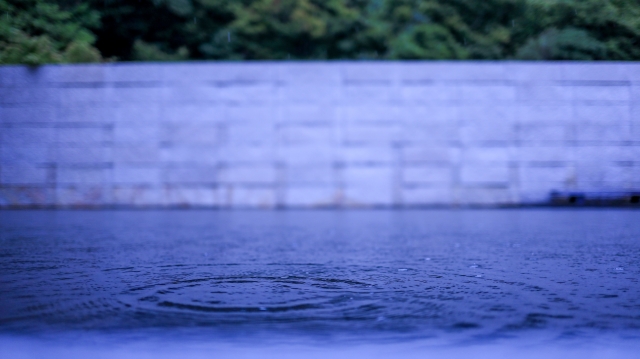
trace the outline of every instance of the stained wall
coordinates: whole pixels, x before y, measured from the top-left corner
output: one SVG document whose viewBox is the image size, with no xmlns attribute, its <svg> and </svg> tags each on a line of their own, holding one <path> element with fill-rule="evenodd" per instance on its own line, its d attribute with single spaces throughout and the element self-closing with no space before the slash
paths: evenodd
<svg viewBox="0 0 640 359">
<path fill-rule="evenodd" d="M 0 207 L 59 206 L 128 206 L 255 207 L 310 207 L 506 205 L 546 203 L 551 191 L 613 191 L 640 190 L 640 63 L 522 62 L 264 62 L 230 63 L 203 63 L 70 65 L 52 65 L 33 69 L 22 66 L 0 66 Z"/>
</svg>

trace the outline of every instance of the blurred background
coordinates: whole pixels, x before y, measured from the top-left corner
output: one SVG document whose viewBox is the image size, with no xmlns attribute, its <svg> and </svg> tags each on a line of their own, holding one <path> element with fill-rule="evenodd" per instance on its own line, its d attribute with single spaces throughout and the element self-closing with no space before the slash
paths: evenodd
<svg viewBox="0 0 640 359">
<path fill-rule="evenodd" d="M 640 195 L 640 25 L 640 0 L 423 0 L 252 0 L 232 1 L 210 0 L 0 0 L 0 125 L 0 207 L 79 206 L 306 207 L 597 204 L 638 206 Z"/>
<path fill-rule="evenodd" d="M 245 60 L 420 59 L 454 59 L 599 60 L 640 60 L 640 0 L 360 0 L 142 0 L 0 0 L 0 63 L 23 63 L 27 64 L 117 61 Z"/>
</svg>

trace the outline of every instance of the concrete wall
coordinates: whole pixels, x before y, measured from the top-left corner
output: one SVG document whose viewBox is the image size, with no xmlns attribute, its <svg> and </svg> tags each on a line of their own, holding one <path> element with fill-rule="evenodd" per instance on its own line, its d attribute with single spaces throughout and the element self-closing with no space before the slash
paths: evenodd
<svg viewBox="0 0 640 359">
<path fill-rule="evenodd" d="M 225 207 L 334 206 L 496 205 L 545 202 L 551 190 L 611 191 L 640 189 L 640 63 L 401 62 L 267 63 L 241 63 L 120 64 L 41 67 L 35 70 L 20 66 L 0 66 L 0 206 L 202 206 Z"/>
</svg>

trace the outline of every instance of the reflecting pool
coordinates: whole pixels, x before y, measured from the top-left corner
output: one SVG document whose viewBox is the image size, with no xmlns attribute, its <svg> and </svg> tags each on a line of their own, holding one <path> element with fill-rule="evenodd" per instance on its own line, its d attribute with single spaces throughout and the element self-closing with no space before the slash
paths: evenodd
<svg viewBox="0 0 640 359">
<path fill-rule="evenodd" d="M 0 211 L 0 348 L 33 348 L 31 341 L 58 343 L 91 337 L 91 343 L 109 341 L 132 343 L 141 340 L 201 343 L 268 343 L 274 340 L 300 344 L 367 345 L 371 343 L 393 345 L 431 341 L 456 346 L 525 342 L 538 337 L 545 343 L 590 343 L 612 337 L 616 344 L 602 344 L 640 348 L 640 210 L 507 209 L 497 210 L 244 211 Z"/>
</svg>

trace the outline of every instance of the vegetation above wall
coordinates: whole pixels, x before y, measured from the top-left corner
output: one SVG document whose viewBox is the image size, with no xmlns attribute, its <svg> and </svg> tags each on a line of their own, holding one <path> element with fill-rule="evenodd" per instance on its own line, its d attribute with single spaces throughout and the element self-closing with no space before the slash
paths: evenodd
<svg viewBox="0 0 640 359">
<path fill-rule="evenodd" d="M 219 60 L 342 59 L 519 59 L 542 60 L 640 60 L 640 0 L 278 0 L 0 0 L 0 63 L 21 63 L 33 65 L 62 62 L 135 61 Z"/>
<path fill-rule="evenodd" d="M 20 63 L 34 65 L 45 63 L 72 62 L 96 62 L 102 59 L 99 51 L 92 46 L 96 38 L 92 30 L 100 28 L 100 14 L 85 4 L 80 3 L 65 7 L 53 1 L 25 0 L 0 0 L 0 63 Z"/>
</svg>

